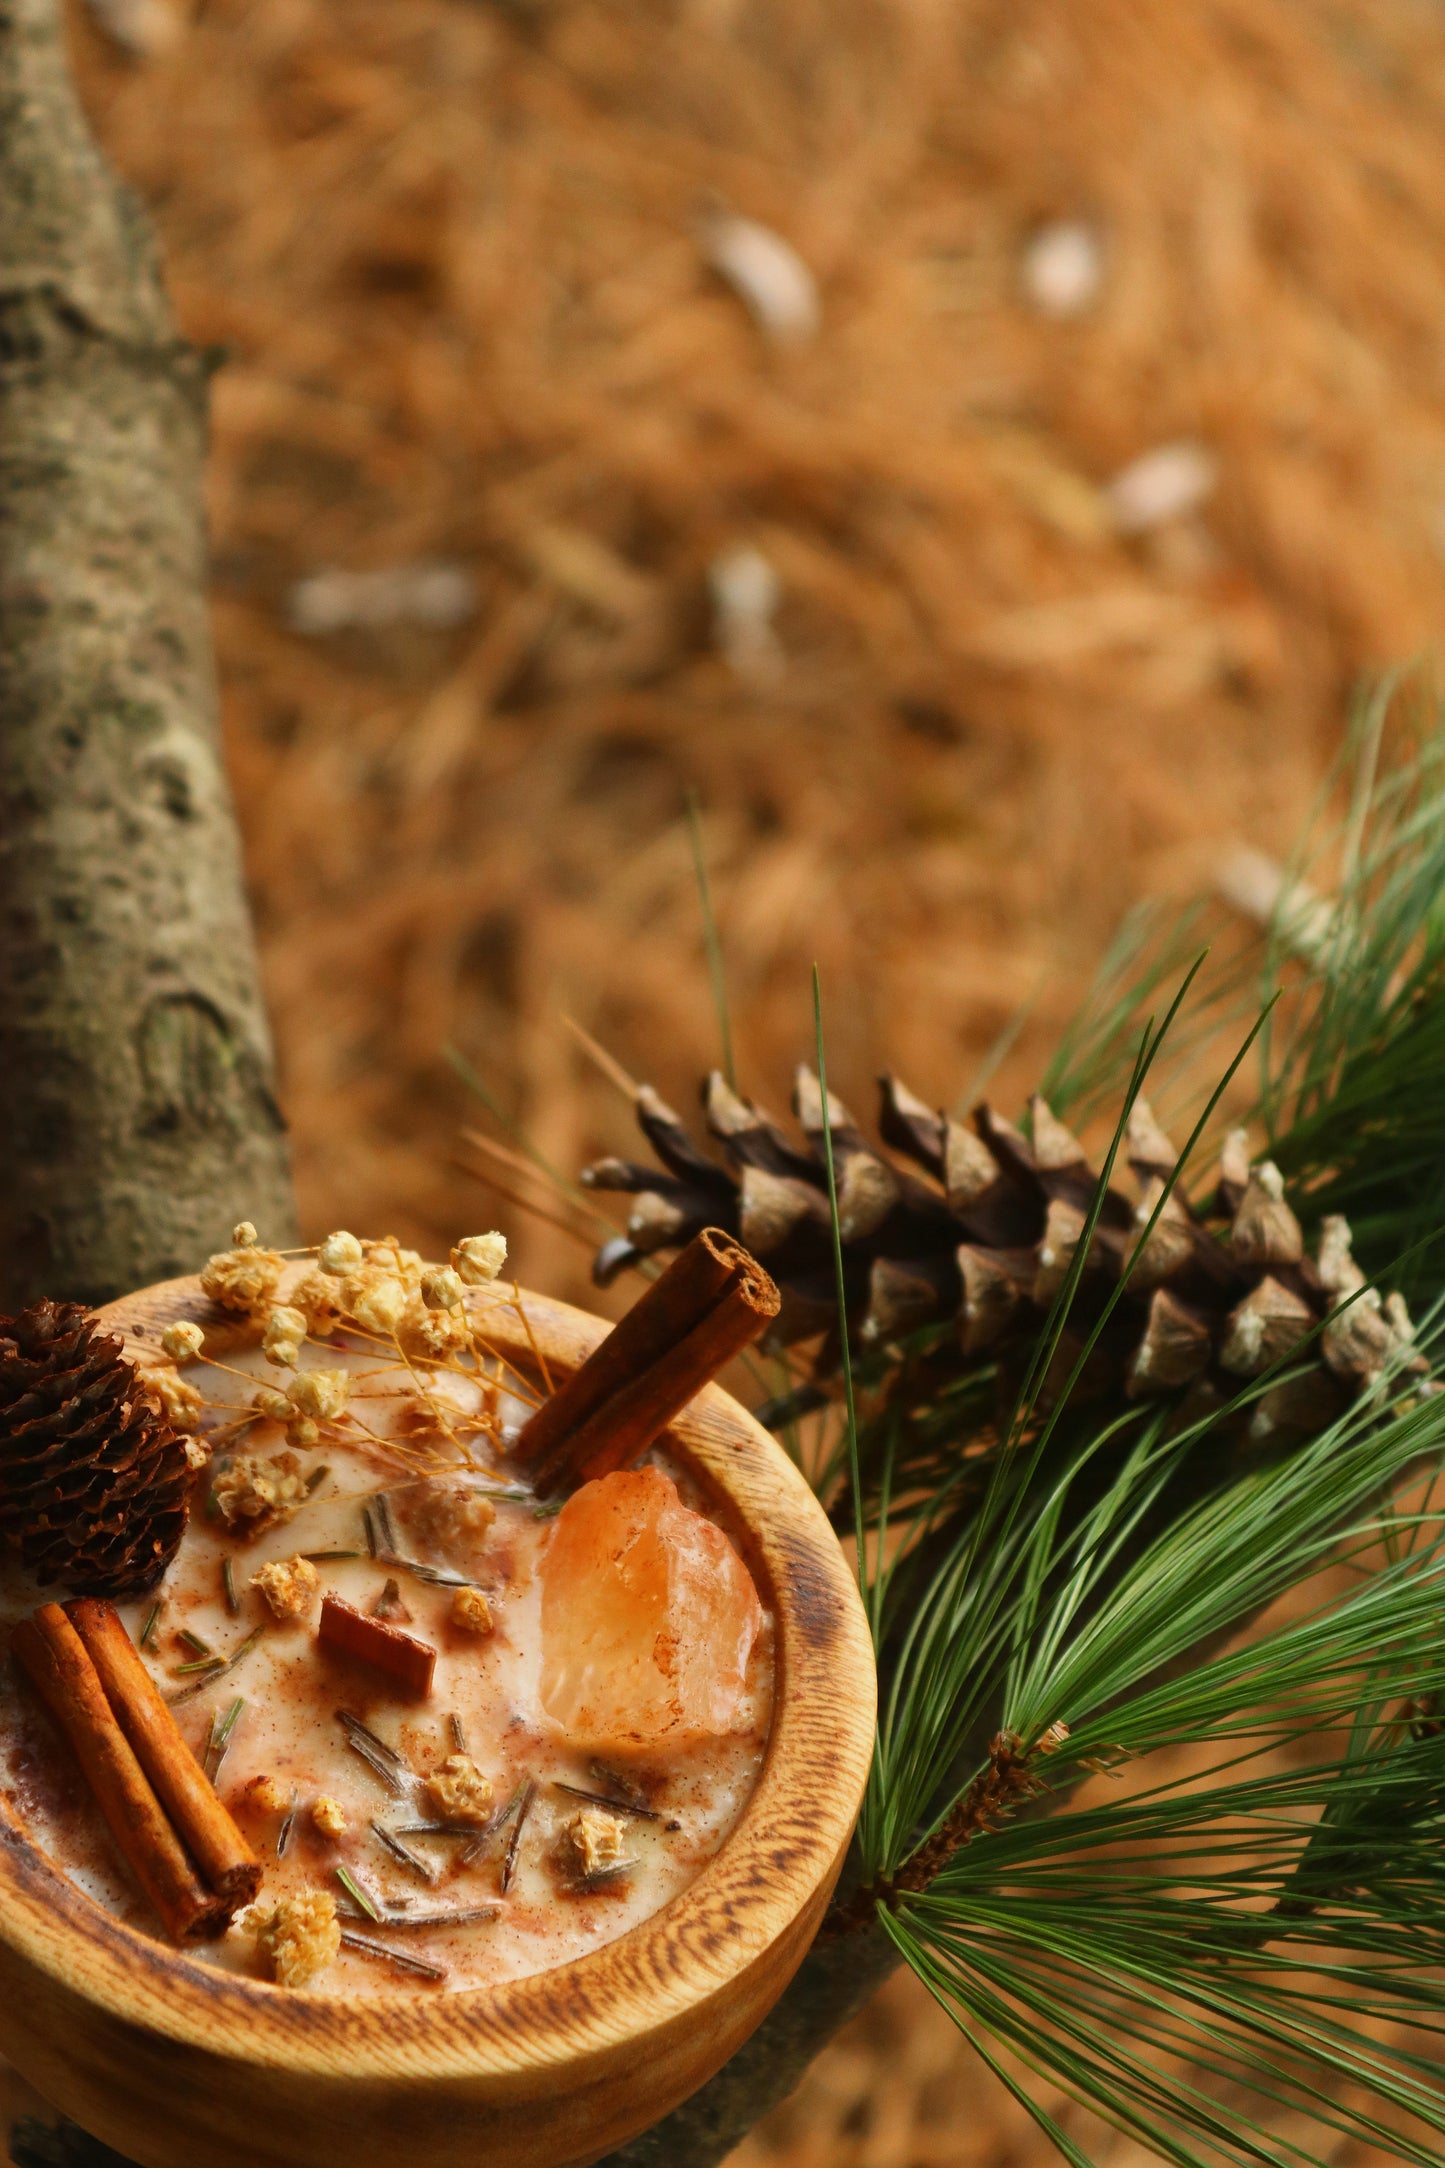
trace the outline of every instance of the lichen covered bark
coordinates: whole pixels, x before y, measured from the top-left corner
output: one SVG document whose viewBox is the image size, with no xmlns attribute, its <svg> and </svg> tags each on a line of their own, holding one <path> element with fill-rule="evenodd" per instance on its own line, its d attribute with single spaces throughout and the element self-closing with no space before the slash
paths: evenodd
<svg viewBox="0 0 1445 2168">
<path fill-rule="evenodd" d="M 207 610 L 200 488 L 205 436 L 205 364 L 174 332 L 145 215 L 98 155 L 70 86 L 56 0 L 0 0 L 0 1153 L 0 1310 L 42 1293 L 93 1301 L 195 1266 L 246 1215 L 274 1242 L 291 1236 L 293 1204 L 234 822 L 220 751 Z"/>
</svg>

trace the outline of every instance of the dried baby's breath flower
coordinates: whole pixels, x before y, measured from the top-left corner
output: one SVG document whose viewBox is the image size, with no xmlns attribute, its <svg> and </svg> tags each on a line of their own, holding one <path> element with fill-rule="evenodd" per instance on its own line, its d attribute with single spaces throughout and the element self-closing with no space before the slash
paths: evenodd
<svg viewBox="0 0 1445 2168">
<path fill-rule="evenodd" d="M 297 1988 L 306 1986 L 330 1966 L 340 1950 L 340 1928 L 334 1899 L 328 1891 L 309 1890 L 279 1900 L 271 1910 L 256 1917 L 254 1929 L 258 1943 L 270 1959 L 275 1981 L 283 1986 Z"/>
<path fill-rule="evenodd" d="M 269 1386 L 260 1386 L 251 1394 L 250 1405 L 264 1418 L 281 1422 L 289 1421 L 292 1412 L 291 1405 L 285 1393 L 277 1388 Z"/>
<path fill-rule="evenodd" d="M 178 1363 L 192 1360 L 199 1355 L 204 1343 L 203 1330 L 191 1320 L 175 1321 L 166 1328 L 161 1337 L 161 1344 L 165 1353 Z"/>
<path fill-rule="evenodd" d="M 402 1248 L 394 1237 L 388 1236 L 366 1250 L 366 1263 L 385 1270 L 398 1277 L 410 1288 L 418 1286 L 425 1267 L 424 1261 L 416 1251 Z"/>
<path fill-rule="evenodd" d="M 258 1243 L 258 1234 L 255 1225 L 247 1220 L 242 1220 L 233 1227 L 231 1238 L 233 1247 L 237 1249 L 254 1248 Z"/>
<path fill-rule="evenodd" d="M 213 1255 L 201 1272 L 200 1280 L 204 1293 L 221 1306 L 250 1314 L 257 1314 L 271 1305 L 284 1269 L 284 1261 L 278 1253 L 257 1247 L 252 1243 Z"/>
<path fill-rule="evenodd" d="M 290 1518 L 308 1496 L 297 1455 L 284 1451 L 268 1461 L 249 1455 L 238 1455 L 217 1478 L 213 1493 L 219 1514 L 230 1529 L 249 1538 Z"/>
<path fill-rule="evenodd" d="M 261 1774 L 254 1777 L 245 1785 L 241 1800 L 245 1807 L 259 1814 L 280 1814 L 289 1806 L 289 1795 L 271 1774 Z"/>
<path fill-rule="evenodd" d="M 314 1271 L 302 1278 L 290 1291 L 290 1304 L 303 1316 L 307 1333 L 316 1338 L 327 1337 L 334 1331 L 341 1318 L 337 1289 L 324 1272 Z"/>
<path fill-rule="evenodd" d="M 559 1848 L 563 1864 L 579 1879 L 586 1879 L 621 1862 L 623 1858 L 624 1825 L 622 1820 L 597 1807 L 586 1807 L 570 1818 L 563 1830 Z"/>
<path fill-rule="evenodd" d="M 493 1789 L 491 1782 L 468 1756 L 458 1753 L 448 1757 L 440 1769 L 428 1778 L 424 1788 L 429 1803 L 440 1819 L 480 1826 L 487 1821 L 492 1807 Z"/>
<path fill-rule="evenodd" d="M 317 1368 L 298 1372 L 287 1388 L 287 1397 L 298 1416 L 324 1421 L 336 1420 L 345 1408 L 351 1375 L 343 1368 Z"/>
<path fill-rule="evenodd" d="M 451 1624 L 464 1631 L 479 1635 L 489 1634 L 492 1628 L 492 1618 L 486 1595 L 480 1588 L 464 1587 L 455 1590 L 450 1609 Z"/>
<path fill-rule="evenodd" d="M 262 1342 L 262 1351 L 268 1361 L 279 1367 L 294 1367 L 298 1359 L 300 1347 L 306 1336 L 307 1322 L 300 1310 L 288 1305 L 272 1308 L 266 1320 Z"/>
<path fill-rule="evenodd" d="M 295 1556 L 288 1560 L 269 1562 L 250 1577 L 250 1585 L 260 1592 L 272 1614 L 278 1621 L 295 1621 L 304 1617 L 314 1602 L 320 1586 L 320 1577 L 314 1564 L 303 1556 Z"/>
<path fill-rule="evenodd" d="M 321 1795 L 313 1803 L 310 1809 L 310 1819 L 318 1834 L 330 1840 L 336 1840 L 345 1834 L 347 1826 L 344 1810 L 337 1800 L 327 1795 Z"/>
<path fill-rule="evenodd" d="M 321 1272 L 336 1278 L 343 1278 L 357 1269 L 363 1262 L 363 1247 L 355 1235 L 345 1230 L 338 1230 L 329 1235 L 318 1248 L 317 1257 Z"/>
<path fill-rule="evenodd" d="M 397 1340 L 404 1354 L 413 1359 L 434 1360 L 465 1350 L 470 1345 L 468 1323 L 463 1309 L 429 1309 L 419 1292 L 410 1296 L 396 1331 Z"/>
<path fill-rule="evenodd" d="M 198 1472 L 208 1466 L 212 1457 L 211 1448 L 208 1443 L 194 1435 L 181 1435 L 178 1441 L 184 1453 L 188 1467 L 194 1472 Z"/>
<path fill-rule="evenodd" d="M 340 1291 L 341 1308 L 365 1331 L 388 1339 L 395 1334 L 408 1305 L 408 1292 L 400 1278 L 394 1272 L 369 1264 L 343 1281 Z"/>
<path fill-rule="evenodd" d="M 450 1267 L 431 1268 L 423 1275 L 420 1285 L 421 1298 L 427 1308 L 433 1310 L 455 1310 L 463 1304 L 465 1299 L 465 1287 L 458 1273 Z"/>
<path fill-rule="evenodd" d="M 466 1285 L 479 1286 L 489 1284 L 497 1278 L 507 1260 L 506 1238 L 498 1232 L 494 1232 L 466 1237 L 451 1250 L 451 1265 Z"/>
<path fill-rule="evenodd" d="M 469 1553 L 477 1547 L 494 1523 L 496 1510 L 492 1499 L 463 1482 L 433 1482 L 418 1487 L 409 1515 L 423 1541 L 453 1552 L 458 1549 Z"/>
<path fill-rule="evenodd" d="M 194 1384 L 179 1377 L 175 1370 L 159 1366 L 140 1366 L 138 1374 L 143 1390 L 159 1407 L 175 1428 L 188 1428 L 199 1422 L 203 1409 L 202 1395 Z"/>
<path fill-rule="evenodd" d="M 317 1423 L 309 1417 L 297 1417 L 287 1425 L 287 1443 L 298 1451 L 310 1450 L 319 1443 L 320 1435 Z"/>
</svg>

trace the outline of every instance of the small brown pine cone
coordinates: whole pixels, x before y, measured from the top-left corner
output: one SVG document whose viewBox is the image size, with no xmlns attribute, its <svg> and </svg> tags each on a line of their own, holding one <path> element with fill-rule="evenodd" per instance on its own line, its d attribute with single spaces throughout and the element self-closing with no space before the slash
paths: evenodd
<svg viewBox="0 0 1445 2168">
<path fill-rule="evenodd" d="M 122 1600 L 144 1593 L 159 1580 L 179 1546 L 186 1524 L 192 1475 L 184 1444 L 147 1395 L 118 1338 L 104 1333 L 84 1306 L 41 1300 L 14 1318 L 0 1318 L 0 1537 L 12 1544 L 43 1585 L 61 1584 L 68 1592 Z"/>
</svg>

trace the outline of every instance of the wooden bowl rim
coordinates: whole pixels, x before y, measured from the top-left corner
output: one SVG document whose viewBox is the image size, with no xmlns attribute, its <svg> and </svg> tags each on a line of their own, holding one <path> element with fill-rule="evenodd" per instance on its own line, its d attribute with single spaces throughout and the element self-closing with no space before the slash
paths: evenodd
<svg viewBox="0 0 1445 2168">
<path fill-rule="evenodd" d="M 53 1865 L 0 1797 L 0 1938 L 17 1954 L 126 2025 L 299 2076 L 467 2079 L 536 2076 L 674 2023 L 745 1974 L 830 1881 L 852 1832 L 871 1760 L 877 1699 L 871 1640 L 856 1589 L 831 1527 L 801 1473 L 740 1404 L 716 1385 L 706 1387 L 670 1429 L 670 1444 L 721 1496 L 777 1624 L 772 1730 L 757 1784 L 734 1831 L 696 1878 L 658 1912 L 582 1958 L 494 1987 L 350 1996 L 316 1989 L 296 1991 L 219 1970 L 113 1917 Z M 499 1302 L 489 1336 L 506 1355 L 530 1359 L 533 1336 L 549 1366 L 574 1368 L 609 1329 L 607 1322 L 551 1297 L 522 1292 L 523 1317 Z M 165 1324 L 185 1315 L 223 1333 L 239 1321 L 211 1305 L 192 1276 L 137 1291 L 99 1312 L 136 1353 L 152 1350 Z"/>
</svg>

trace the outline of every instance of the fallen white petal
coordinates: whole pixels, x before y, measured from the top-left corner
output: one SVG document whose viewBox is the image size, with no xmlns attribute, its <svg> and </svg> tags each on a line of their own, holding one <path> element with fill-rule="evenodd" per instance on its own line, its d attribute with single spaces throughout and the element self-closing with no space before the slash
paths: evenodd
<svg viewBox="0 0 1445 2168">
<path fill-rule="evenodd" d="M 774 674 L 782 662 L 782 650 L 771 620 L 781 599 L 782 587 L 776 571 L 767 557 L 753 545 L 743 544 L 722 551 L 711 563 L 708 576 L 713 608 L 713 632 L 717 647 L 739 675 L 756 676 Z"/>
<path fill-rule="evenodd" d="M 1119 533 L 1140 533 L 1194 511 L 1212 494 L 1218 479 L 1218 460 L 1207 447 L 1193 440 L 1179 440 L 1156 448 L 1131 462 L 1107 484 L 1105 492 Z"/>
<path fill-rule="evenodd" d="M 771 229 L 755 221 L 724 212 L 707 220 L 702 230 L 703 249 L 710 266 L 731 285 L 748 306 L 762 329 L 779 343 L 799 343 L 817 335 L 822 316 L 817 287 L 811 271 L 791 245 Z"/>
<path fill-rule="evenodd" d="M 475 579 L 464 566 L 446 561 L 424 561 L 370 572 L 325 569 L 301 579 L 291 588 L 287 601 L 287 616 L 292 628 L 312 637 L 360 627 L 373 628 L 409 623 L 435 629 L 451 629 L 473 616 L 477 602 Z"/>
<path fill-rule="evenodd" d="M 1104 268 L 1102 243 L 1093 228 L 1080 221 L 1057 221 L 1036 232 L 1025 251 L 1020 268 L 1025 297 L 1039 313 L 1063 320 L 1084 313 L 1096 300 L 1101 288 Z"/>
</svg>

